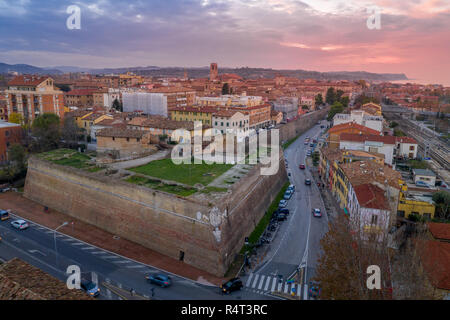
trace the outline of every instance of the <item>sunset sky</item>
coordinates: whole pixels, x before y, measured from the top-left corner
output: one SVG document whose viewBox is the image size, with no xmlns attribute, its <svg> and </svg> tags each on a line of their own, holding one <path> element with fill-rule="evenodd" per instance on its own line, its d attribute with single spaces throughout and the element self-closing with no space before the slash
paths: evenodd
<svg viewBox="0 0 450 320">
<path fill-rule="evenodd" d="M 450 0 L 218 0 L 138 0 L 120 1 L 108 0 L 76 1 L 54 0 L 0 0 L 0 62 L 13 64 L 24 63 L 42 67 L 57 66 L 104 67 L 145 66 L 151 65 L 162 66 L 202 67 L 218 61 L 219 66 L 236 67 L 262 67 L 282 69 L 299 69 L 323 71 L 364 71 L 384 73 L 404 73 L 410 78 L 424 82 L 450 84 Z M 74 4 L 81 8 L 81 30 L 70 30 L 66 29 L 67 7 Z M 368 30 L 366 23 L 368 17 L 367 8 L 376 5 L 381 9 L 381 30 Z"/>
</svg>

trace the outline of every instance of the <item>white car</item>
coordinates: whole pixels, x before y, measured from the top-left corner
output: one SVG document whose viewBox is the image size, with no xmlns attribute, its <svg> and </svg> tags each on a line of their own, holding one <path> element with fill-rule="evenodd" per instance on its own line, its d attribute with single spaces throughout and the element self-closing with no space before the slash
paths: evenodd
<svg viewBox="0 0 450 320">
<path fill-rule="evenodd" d="M 313 210 L 313 213 L 314 217 L 321 217 L 322 215 L 320 209 L 317 208 Z"/>
<path fill-rule="evenodd" d="M 285 200 L 280 200 L 279 204 L 279 208 L 285 208 L 287 205 L 287 201 Z"/>
<path fill-rule="evenodd" d="M 11 222 L 11 226 L 17 229 L 22 230 L 29 228 L 29 223 L 24 220 L 15 220 Z"/>
</svg>

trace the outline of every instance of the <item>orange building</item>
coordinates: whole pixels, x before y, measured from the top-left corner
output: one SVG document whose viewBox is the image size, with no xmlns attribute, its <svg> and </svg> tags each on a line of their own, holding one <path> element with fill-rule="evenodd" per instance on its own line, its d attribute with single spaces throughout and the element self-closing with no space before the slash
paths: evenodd
<svg viewBox="0 0 450 320">
<path fill-rule="evenodd" d="M 44 76 L 22 75 L 16 77 L 8 83 L 8 89 L 6 90 L 6 94 L 8 113 L 8 118 L 11 113 L 18 113 L 22 115 L 25 122 L 33 121 L 36 117 L 45 113 L 52 113 L 56 114 L 62 119 L 64 115 L 64 96 L 62 91 L 55 89 L 54 85 L 54 81 L 51 77 Z"/>
<path fill-rule="evenodd" d="M 21 143 L 23 130 L 20 125 L 3 121 L 0 121 L 0 163 L 5 163 L 8 159 L 8 148 L 12 145 Z"/>
<path fill-rule="evenodd" d="M 381 135 L 381 133 L 375 130 L 358 124 L 353 122 L 350 122 L 336 125 L 329 129 L 328 133 L 329 135 L 327 141 L 329 148 L 334 149 L 339 149 L 340 142 L 340 138 L 341 134 L 346 133 L 360 134 L 367 135 Z"/>
</svg>

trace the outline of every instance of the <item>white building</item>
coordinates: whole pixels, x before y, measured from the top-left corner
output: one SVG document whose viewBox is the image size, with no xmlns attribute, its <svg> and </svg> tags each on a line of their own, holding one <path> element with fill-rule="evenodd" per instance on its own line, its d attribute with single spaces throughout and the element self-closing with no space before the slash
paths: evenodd
<svg viewBox="0 0 450 320">
<path fill-rule="evenodd" d="M 381 116 L 371 115 L 361 110 L 354 110 L 349 114 L 336 114 L 333 119 L 333 126 L 341 124 L 350 122 L 354 122 L 363 126 L 373 129 L 377 131 L 382 132 L 383 128 L 383 124 L 384 118 Z"/>
<path fill-rule="evenodd" d="M 135 93 L 122 93 L 123 101 L 123 112 L 130 112 L 139 111 L 149 115 L 160 115 L 166 117 L 168 117 L 167 97 L 162 93 L 133 92 Z"/>
<path fill-rule="evenodd" d="M 202 106 L 241 106 L 241 105 L 250 107 L 260 105 L 264 103 L 262 97 L 260 96 L 233 95 L 232 95 L 222 95 L 219 97 L 196 97 L 196 103 Z"/>
<path fill-rule="evenodd" d="M 273 109 L 276 111 L 282 112 L 283 114 L 283 120 L 293 119 L 294 117 L 298 115 L 299 101 L 297 97 L 281 97 L 276 100 L 273 104 Z"/>
<path fill-rule="evenodd" d="M 396 157 L 402 157 L 406 158 L 413 159 L 417 158 L 418 144 L 416 140 L 412 138 L 408 137 L 397 137 L 396 140 L 396 148 L 395 153 Z"/>
<path fill-rule="evenodd" d="M 389 136 L 367 135 L 358 134 L 342 133 L 340 137 L 340 149 L 349 150 L 358 150 L 382 154 L 384 155 L 385 163 L 391 165 L 393 164 L 394 151 L 396 146 L 396 141 L 395 137 Z"/>
<path fill-rule="evenodd" d="M 217 129 L 223 134 L 229 133 L 233 133 L 239 136 L 247 133 L 249 129 L 249 115 L 238 111 L 232 110 L 221 110 L 213 115 L 212 120 L 212 125 L 213 129 Z"/>
<path fill-rule="evenodd" d="M 350 219 L 354 228 L 359 228 L 364 236 L 371 233 L 380 235 L 379 240 L 381 240 L 383 235 L 386 236 L 391 222 L 391 210 L 383 189 L 373 184 L 367 183 L 349 188 L 347 205 L 349 210 Z"/>
</svg>

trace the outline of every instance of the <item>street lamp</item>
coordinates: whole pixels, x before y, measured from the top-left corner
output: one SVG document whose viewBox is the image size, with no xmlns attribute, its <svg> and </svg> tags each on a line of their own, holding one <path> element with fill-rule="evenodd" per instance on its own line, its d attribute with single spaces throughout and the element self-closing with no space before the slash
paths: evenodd
<svg viewBox="0 0 450 320">
<path fill-rule="evenodd" d="M 56 242 L 56 231 L 60 228 L 67 225 L 68 223 L 69 222 L 64 222 L 64 223 L 55 229 L 54 230 L 54 243 L 56 259 L 56 266 L 58 269 L 58 256 Z"/>
</svg>

